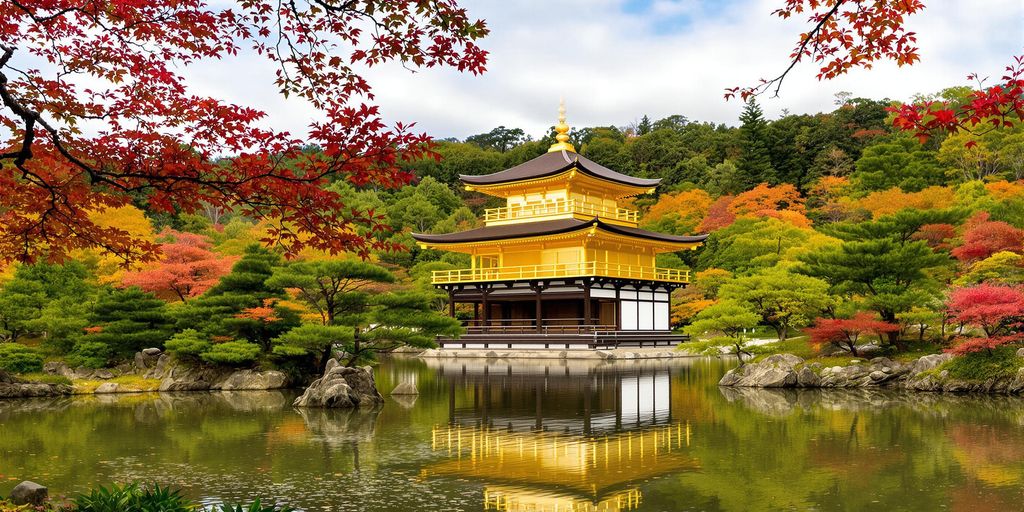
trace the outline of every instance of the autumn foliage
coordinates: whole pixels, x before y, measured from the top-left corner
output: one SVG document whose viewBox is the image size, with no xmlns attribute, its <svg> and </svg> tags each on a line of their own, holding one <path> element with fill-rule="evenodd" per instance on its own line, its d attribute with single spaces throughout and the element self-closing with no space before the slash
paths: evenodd
<svg viewBox="0 0 1024 512">
<path fill-rule="evenodd" d="M 958 354 L 989 350 L 1001 345 L 1021 341 L 1024 337 L 1024 288 L 987 284 L 981 284 L 976 286 L 958 289 L 951 293 L 947 306 L 953 321 L 979 329 L 984 333 L 984 337 L 976 336 L 961 337 L 958 343 L 951 351 Z"/>
<path fill-rule="evenodd" d="M 876 319 L 872 313 L 862 312 L 849 319 L 836 319 L 820 318 L 815 321 L 815 325 L 806 330 L 812 344 L 819 345 L 829 343 L 848 351 L 854 356 L 858 356 L 856 347 L 862 335 L 869 334 L 877 335 L 880 339 L 884 335 L 900 331 L 901 326 Z"/>
<path fill-rule="evenodd" d="M 878 61 L 891 61 L 900 66 L 911 65 L 920 60 L 914 32 L 907 29 L 906 19 L 925 10 L 925 4 L 918 0 L 785 0 L 773 14 L 784 19 L 803 16 L 808 27 L 800 33 L 797 43 L 790 56 L 790 63 L 780 74 L 770 79 L 762 79 L 754 86 L 726 88 L 725 99 L 740 97 L 743 101 L 769 91 L 778 95 L 785 78 L 796 65 L 809 60 L 818 66 L 817 79 L 823 80 L 833 79 L 857 67 L 869 69 Z M 1009 128 L 1024 121 L 1024 54 L 1013 58 L 996 84 L 988 84 L 976 72 L 967 76 L 977 84 L 977 88 L 964 98 L 953 101 L 925 101 L 888 108 L 893 114 L 893 126 L 899 130 L 913 132 L 923 143 L 935 133 L 979 132 L 999 128 Z M 968 141 L 967 146 L 976 145 L 975 141 Z"/>
<path fill-rule="evenodd" d="M 161 235 L 170 240 L 160 246 L 161 255 L 160 260 L 141 271 L 126 273 L 122 280 L 123 286 L 137 286 L 162 298 L 173 298 L 183 301 L 201 294 L 218 282 L 221 277 L 229 273 L 236 257 L 222 255 L 211 250 L 211 244 L 208 238 L 201 235 L 167 230 Z"/>
<path fill-rule="evenodd" d="M 1001 251 L 1024 252 L 1024 230 L 1015 227 L 1005 222 L 999 221 L 990 221 L 988 213 L 982 212 L 975 216 L 966 223 L 966 230 L 963 236 L 963 244 L 952 251 L 953 256 L 965 263 L 981 260 Z"/>
<path fill-rule="evenodd" d="M 399 168 L 401 162 L 433 155 L 429 137 L 411 132 L 408 125 L 385 126 L 377 107 L 364 102 L 373 99 L 370 85 L 357 70 L 395 60 L 410 68 L 446 65 L 475 74 L 485 71 L 486 52 L 474 43 L 488 32 L 482 21 L 473 21 L 454 1 L 275 2 L 259 0 L 212 4 L 198 0 L 77 1 L 61 0 L 13 0 L 0 3 L 0 121 L 8 138 L 0 143 L 0 260 L 65 259 L 71 249 L 99 247 L 128 262 L 156 259 L 161 248 L 116 226 L 100 226 L 88 214 L 133 203 L 144 204 L 151 213 L 174 214 L 221 208 L 273 224 L 263 241 L 294 253 L 305 247 L 367 255 L 373 248 L 387 248 L 372 235 L 386 229 L 378 212 L 353 209 L 325 186 L 331 179 L 393 188 L 408 183 L 412 176 Z M 265 128 L 265 114 L 257 108 L 196 94 L 181 71 L 196 63 L 231 59 L 247 47 L 270 61 L 276 72 L 270 80 L 283 96 L 299 97 L 318 111 L 318 119 L 310 124 L 307 137 Z"/>
</svg>

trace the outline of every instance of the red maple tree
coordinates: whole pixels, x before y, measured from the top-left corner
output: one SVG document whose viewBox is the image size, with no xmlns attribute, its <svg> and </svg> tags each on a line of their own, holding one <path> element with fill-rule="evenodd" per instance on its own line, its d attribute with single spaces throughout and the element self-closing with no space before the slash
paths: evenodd
<svg viewBox="0 0 1024 512">
<path fill-rule="evenodd" d="M 963 244 L 953 249 L 951 254 L 962 262 L 967 263 L 984 259 L 1000 251 L 1024 252 L 1024 231 L 1002 221 L 990 221 L 988 212 L 980 212 L 965 223 L 966 229 L 963 236 Z"/>
<path fill-rule="evenodd" d="M 952 292 L 947 303 L 949 314 L 954 321 L 979 328 L 984 333 L 985 337 L 961 337 L 957 345 L 949 351 L 958 354 L 963 354 L 985 350 L 991 351 L 995 347 L 1024 340 L 1024 292 L 1022 288 L 987 284 L 981 284 L 973 287 L 961 288 Z"/>
<path fill-rule="evenodd" d="M 212 245 L 207 237 L 195 234 L 166 230 L 161 234 L 168 242 L 161 244 L 160 249 L 162 255 L 159 261 L 144 270 L 126 273 L 121 281 L 124 286 L 137 286 L 162 298 L 174 298 L 185 302 L 189 298 L 200 295 L 218 282 L 220 278 L 228 273 L 237 258 L 219 254 L 211 250 Z"/>
<path fill-rule="evenodd" d="M 930 247 L 935 250 L 941 250 L 948 251 L 951 247 L 950 240 L 955 237 L 955 226 L 947 223 L 939 223 L 937 224 L 927 224 L 920 227 L 911 237 L 912 240 L 923 240 Z"/>
<path fill-rule="evenodd" d="M 810 28 L 800 35 L 787 67 L 775 78 L 761 80 L 754 86 L 727 88 L 725 94 L 726 99 L 738 96 L 745 100 L 768 91 L 777 96 L 785 78 L 798 63 L 809 60 L 819 65 L 817 79 L 822 80 L 832 79 L 857 67 L 870 68 L 878 61 L 889 60 L 900 66 L 911 65 L 920 60 L 914 32 L 907 30 L 906 23 L 907 18 L 924 10 L 925 4 L 918 0 L 784 0 L 782 7 L 772 13 L 784 19 L 805 14 Z M 894 113 L 893 126 L 905 131 L 912 131 L 924 142 L 936 131 L 952 133 L 964 130 L 977 133 L 988 128 L 1011 127 L 1017 122 L 1024 121 L 1024 55 L 1014 57 L 997 84 L 989 85 L 977 73 L 967 76 L 979 86 L 965 99 L 958 101 L 926 101 L 889 108 Z"/>
<path fill-rule="evenodd" d="M 732 225 L 736 219 L 736 214 L 731 211 L 730 204 L 734 200 L 734 196 L 728 195 L 722 195 L 709 206 L 705 217 L 697 228 L 698 232 L 709 233 Z"/>
<path fill-rule="evenodd" d="M 817 318 L 814 326 L 806 329 L 812 344 L 819 345 L 825 343 L 830 343 L 849 352 L 854 356 L 858 356 L 856 346 L 862 335 L 868 333 L 877 335 L 881 341 L 883 335 L 900 331 L 900 326 L 895 324 L 876 319 L 871 313 L 862 312 L 849 319 L 839 319 Z"/>
<path fill-rule="evenodd" d="M 301 0 L 285 2 L 254 0 L 209 4 L 201 0 L 10 0 L 0 3 L 0 121 L 8 138 L 0 146 L 0 260 L 64 259 L 72 248 L 101 247 L 129 262 L 156 258 L 159 246 L 136 239 L 117 227 L 101 227 L 89 220 L 88 213 L 133 203 L 157 213 L 195 212 L 205 208 L 223 208 L 275 223 L 263 242 L 284 247 L 290 254 L 307 246 L 334 252 L 346 250 L 366 255 L 373 247 L 385 247 L 372 236 L 384 228 L 379 213 L 348 208 L 338 195 L 322 187 L 330 179 L 343 179 L 355 184 L 403 185 L 412 178 L 398 167 L 405 160 L 433 155 L 427 135 L 411 133 L 407 124 L 385 125 L 372 101 L 372 90 L 358 70 L 392 60 L 410 68 L 446 65 L 475 74 L 485 71 L 486 52 L 474 43 L 488 32 L 483 21 L 472 21 L 454 0 Z M 183 71 L 195 63 L 231 59 L 247 47 L 276 67 L 273 83 L 285 97 L 299 98 L 320 112 L 305 137 L 261 127 L 266 114 L 255 108 L 193 93 Z"/>
</svg>

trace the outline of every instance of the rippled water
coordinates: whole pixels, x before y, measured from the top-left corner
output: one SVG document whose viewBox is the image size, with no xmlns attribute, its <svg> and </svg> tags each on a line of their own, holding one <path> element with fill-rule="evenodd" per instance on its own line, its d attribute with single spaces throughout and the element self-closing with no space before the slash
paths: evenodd
<svg viewBox="0 0 1024 512">
<path fill-rule="evenodd" d="M 76 494 L 96 484 L 137 479 L 181 486 L 189 495 L 210 503 L 258 496 L 275 498 L 306 510 L 428 511 L 475 510 L 586 512 L 704 510 L 958 510 L 974 512 L 1024 509 L 1024 400 L 1005 397 L 965 397 L 887 392 L 721 389 L 715 384 L 728 363 L 707 359 L 608 363 L 575 361 L 525 362 L 395 360 L 386 361 L 376 372 L 380 388 L 386 392 L 403 380 L 415 380 L 422 395 L 391 400 L 375 411 L 298 410 L 290 407 L 294 392 L 268 392 L 120 395 L 47 400 L 0 401 L 0 494 L 7 494 L 19 480 L 31 479 L 49 486 L 54 494 Z"/>
</svg>

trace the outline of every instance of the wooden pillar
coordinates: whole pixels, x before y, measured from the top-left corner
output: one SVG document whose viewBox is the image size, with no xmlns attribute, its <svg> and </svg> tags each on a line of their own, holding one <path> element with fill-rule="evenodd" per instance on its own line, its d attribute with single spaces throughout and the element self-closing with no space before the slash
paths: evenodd
<svg viewBox="0 0 1024 512">
<path fill-rule="evenodd" d="M 583 315 L 584 319 L 583 325 L 591 325 L 592 321 L 591 300 L 591 285 L 588 279 L 584 279 L 583 283 L 584 301 Z"/>
<path fill-rule="evenodd" d="M 455 291 L 453 287 L 448 290 L 449 294 L 449 315 L 452 319 L 456 317 L 455 294 Z"/>
<path fill-rule="evenodd" d="M 546 286 L 540 283 L 531 284 L 531 288 L 535 293 L 535 327 L 537 333 L 542 333 L 543 329 L 542 320 L 543 320 L 542 297 L 542 293 Z"/>
<path fill-rule="evenodd" d="M 542 333 L 542 290 L 538 287 L 535 292 L 535 325 L 537 333 Z"/>
<path fill-rule="evenodd" d="M 615 327 L 617 331 L 622 331 L 622 310 L 620 290 L 621 290 L 621 284 L 617 283 L 613 286 L 615 286 Z"/>
<path fill-rule="evenodd" d="M 485 327 L 489 325 L 490 311 L 490 305 L 488 299 L 491 290 L 487 287 L 481 288 L 482 294 L 482 325 Z"/>
</svg>

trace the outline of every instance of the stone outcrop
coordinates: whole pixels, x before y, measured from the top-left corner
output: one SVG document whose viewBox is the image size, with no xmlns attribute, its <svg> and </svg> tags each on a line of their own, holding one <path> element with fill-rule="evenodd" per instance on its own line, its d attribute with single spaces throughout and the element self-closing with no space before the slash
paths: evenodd
<svg viewBox="0 0 1024 512">
<path fill-rule="evenodd" d="M 165 362 L 163 366 L 158 363 L 154 370 L 146 375 L 149 378 L 157 378 L 161 380 L 159 391 L 205 391 L 210 390 L 219 391 L 266 390 L 281 389 L 287 387 L 288 381 L 287 375 L 279 371 L 238 370 L 210 367 L 192 367 L 181 365 L 176 365 Z"/>
<path fill-rule="evenodd" d="M 826 367 L 816 362 L 807 363 L 800 357 L 789 354 L 776 354 L 755 363 L 749 363 L 727 372 L 718 384 L 725 387 L 790 388 L 875 388 L 882 387 L 923 391 L 959 393 L 966 392 L 1004 393 L 1013 394 L 1024 392 L 1024 367 L 1011 377 L 994 378 L 983 381 L 966 381 L 953 378 L 941 366 L 953 357 L 948 354 L 936 354 L 924 356 L 909 363 L 902 363 L 883 357 L 876 357 L 867 361 L 859 361 L 846 366 Z"/>
<path fill-rule="evenodd" d="M 363 407 L 371 407 L 383 404 L 384 399 L 375 386 L 372 369 L 368 367 L 346 367 L 340 364 L 337 360 L 331 359 L 326 366 L 323 377 L 313 381 L 303 394 L 294 401 L 293 406 L 300 407 L 342 408 Z"/>
<path fill-rule="evenodd" d="M 746 364 L 730 371 L 720 380 L 720 385 L 725 386 L 754 387 L 794 387 L 798 385 L 798 372 L 796 366 L 803 363 L 803 359 L 791 354 L 777 354 L 768 357 L 759 363 Z"/>
<path fill-rule="evenodd" d="M 161 381 L 158 390 L 164 392 L 195 391 L 229 391 L 285 389 L 291 384 L 287 375 L 279 371 L 262 371 L 249 369 L 239 370 L 228 368 L 191 366 L 180 363 L 169 355 L 156 348 L 150 348 L 136 353 L 133 362 L 114 369 L 71 368 L 63 362 L 49 362 L 44 365 L 44 372 L 74 380 L 108 380 L 125 375 L 136 375 L 148 379 Z M 96 387 L 93 392 L 101 394 L 108 393 L 138 392 L 115 383 L 105 382 Z"/>
<path fill-rule="evenodd" d="M 72 387 L 61 384 L 53 384 L 25 382 L 12 376 L 6 372 L 0 371 L 0 398 L 19 398 L 42 397 L 67 395 L 72 393 Z"/>
<path fill-rule="evenodd" d="M 11 493 L 10 498 L 11 503 L 15 505 L 21 505 L 42 506 L 48 499 L 48 488 L 30 481 L 23 481 L 14 488 Z"/>
</svg>

